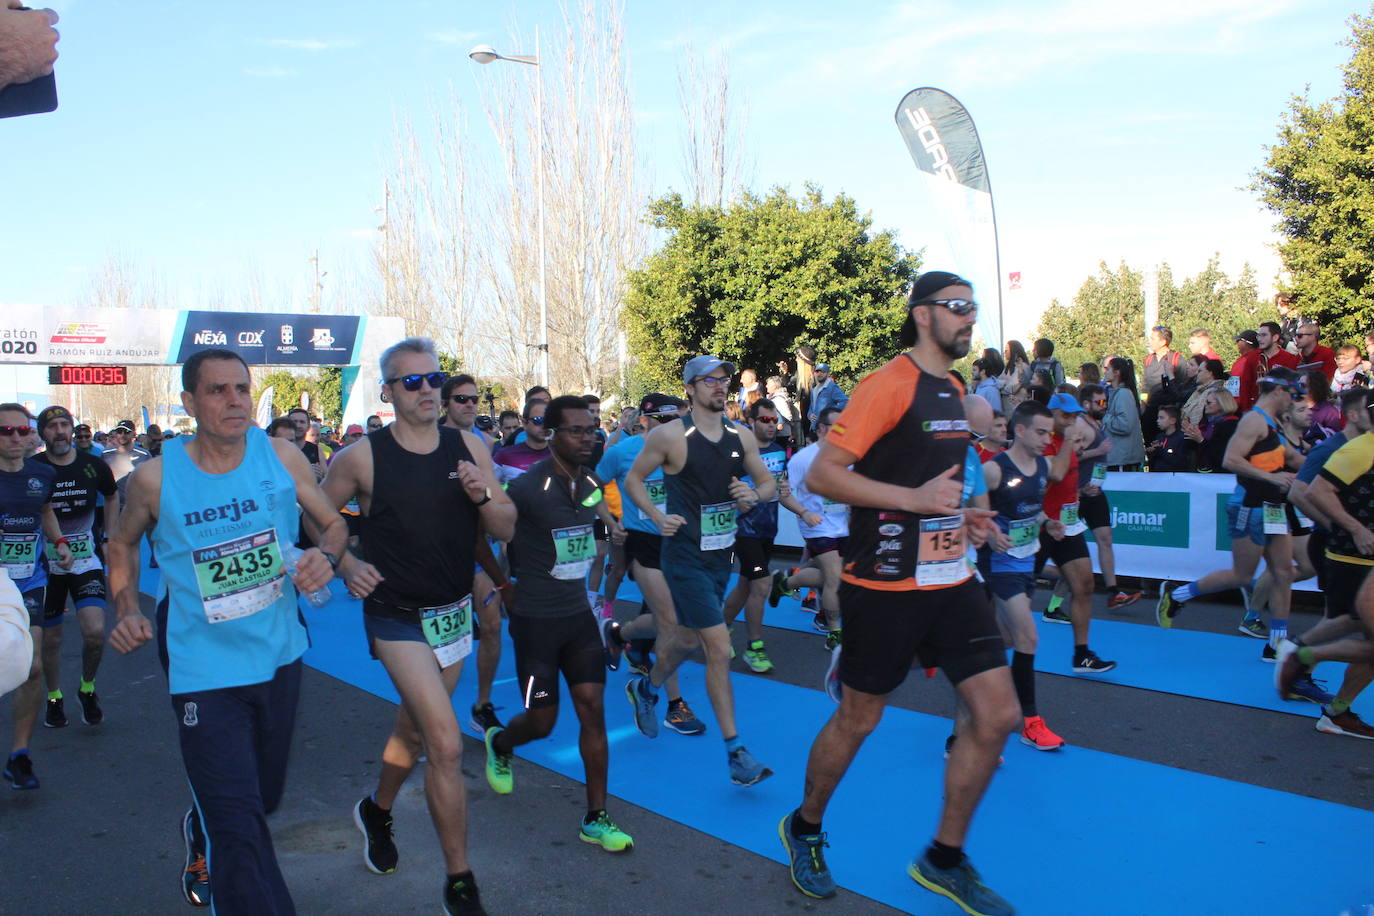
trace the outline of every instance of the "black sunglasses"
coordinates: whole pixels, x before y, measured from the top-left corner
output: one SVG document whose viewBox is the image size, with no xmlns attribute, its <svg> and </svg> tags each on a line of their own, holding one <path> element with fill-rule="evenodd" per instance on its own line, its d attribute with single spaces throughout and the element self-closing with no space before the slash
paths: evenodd
<svg viewBox="0 0 1374 916">
<path fill-rule="evenodd" d="M 975 314 L 979 307 L 977 303 L 971 300 L 963 299 L 923 299 L 911 304 L 912 306 L 923 305 L 933 305 L 943 307 L 957 315 L 964 316 Z"/>
<path fill-rule="evenodd" d="M 413 392 L 420 390 L 422 382 L 427 383 L 430 388 L 437 389 L 441 388 L 447 379 L 447 374 L 443 372 L 433 372 L 426 374 L 412 374 L 383 380 L 385 384 L 392 384 L 399 381 L 406 391 Z"/>
<path fill-rule="evenodd" d="M 452 395 L 449 400 L 461 404 L 477 404 L 479 401 L 479 395 Z"/>
</svg>

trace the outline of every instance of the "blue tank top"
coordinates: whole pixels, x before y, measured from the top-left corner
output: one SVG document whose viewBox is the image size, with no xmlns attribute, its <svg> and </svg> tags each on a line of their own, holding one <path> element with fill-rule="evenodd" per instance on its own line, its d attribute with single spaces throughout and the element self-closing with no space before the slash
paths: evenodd
<svg viewBox="0 0 1374 916">
<path fill-rule="evenodd" d="M 298 659 L 308 647 L 308 636 L 298 608 L 296 590 L 283 568 L 282 551 L 297 540 L 299 522 L 294 481 L 278 459 L 266 434 L 258 428 L 249 428 L 242 463 L 228 474 L 211 474 L 197 467 L 186 452 L 181 437 L 164 443 L 159 519 L 151 535 L 162 576 L 158 607 L 159 643 L 172 695 L 270 681 L 278 668 Z"/>
<path fill-rule="evenodd" d="M 642 510 L 626 494 L 624 482 L 629 470 L 644 447 L 646 434 L 625 437 L 607 449 L 595 468 L 597 476 L 604 481 L 614 480 L 622 495 L 622 523 L 625 528 L 656 536 L 660 533 Z M 645 479 L 645 486 L 653 503 L 666 513 L 667 500 L 661 465 Z"/>
<path fill-rule="evenodd" d="M 42 510 L 53 498 L 56 474 L 52 466 L 26 458 L 19 472 L 0 471 L 0 558 L 9 576 L 21 593 L 46 586 L 45 539 L 42 529 Z"/>
<path fill-rule="evenodd" d="M 786 476 L 786 450 L 775 442 L 760 448 L 760 457 L 773 476 L 779 487 L 772 499 L 760 503 L 739 518 L 739 535 L 744 537 L 769 539 L 776 538 L 778 527 L 779 496 L 781 484 Z M 742 478 L 752 486 L 757 487 L 757 483 L 749 477 Z"/>
<path fill-rule="evenodd" d="M 1039 526 L 1035 521 L 1042 511 L 1044 495 L 1049 482 L 1049 462 L 1042 456 L 1036 458 L 1035 473 L 1028 476 L 1021 471 L 1005 451 L 992 458 L 1001 471 L 1001 485 L 989 491 L 990 507 L 997 512 L 996 522 L 1000 530 L 1012 540 L 1013 546 L 1010 552 L 991 552 L 991 568 L 993 572 L 1026 572 L 1034 570 L 1035 557 L 1039 544 Z"/>
</svg>

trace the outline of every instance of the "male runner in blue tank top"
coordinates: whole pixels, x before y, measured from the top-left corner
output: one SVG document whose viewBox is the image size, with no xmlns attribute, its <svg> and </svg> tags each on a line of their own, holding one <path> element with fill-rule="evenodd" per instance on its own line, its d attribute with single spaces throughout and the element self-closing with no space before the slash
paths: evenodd
<svg viewBox="0 0 1374 916">
<path fill-rule="evenodd" d="M 342 452 L 331 465 L 323 488 L 336 508 L 355 498 L 359 501 L 362 557 L 347 555 L 339 567 L 352 595 L 363 598 L 363 623 L 372 654 L 381 661 L 403 702 L 383 752 L 377 790 L 354 805 L 353 820 L 364 837 L 364 861 L 369 870 L 381 875 L 395 870 L 399 857 L 392 838 L 391 806 L 422 753 L 426 755 L 425 786 L 427 802 L 445 860 L 444 908 L 449 913 L 484 913 L 467 855 L 466 795 L 460 770 L 462 742 L 451 697 L 462 669 L 461 661 L 472 650 L 473 576 L 476 543 L 484 532 L 499 540 L 510 540 L 517 512 L 497 482 L 486 448 L 474 434 L 436 425 L 444 380 L 432 340 L 408 337 L 387 349 L 381 356 L 382 399 L 395 407 L 396 421 Z"/>
<path fill-rule="evenodd" d="M 731 780 L 738 785 L 754 785 L 773 772 L 756 761 L 745 747 L 736 728 L 733 692 L 729 680 L 730 643 L 722 612 L 724 593 L 731 571 L 738 514 L 773 496 L 777 483 L 759 456 L 757 443 L 724 420 L 727 387 L 736 367 L 714 356 L 702 354 L 687 362 L 682 376 L 691 407 L 689 415 L 661 426 L 646 435 L 644 447 L 625 478 L 625 492 L 639 509 L 647 513 L 663 537 L 661 563 L 679 621 L 678 639 L 660 653 L 649 676 L 632 677 L 625 688 L 640 732 L 651 738 L 658 735 L 657 690 L 699 644 L 706 655 L 707 689 L 726 747 Z M 659 468 L 663 468 L 667 500 L 662 508 L 652 500 L 644 482 Z M 747 476 L 760 483 L 753 489 L 741 479 Z"/>
<path fill-rule="evenodd" d="M 182 370 L 182 404 L 197 423 L 196 435 L 167 441 L 163 455 L 140 464 L 130 476 L 118 527 L 109 541 L 110 582 L 118 617 L 109 644 L 124 654 L 155 638 L 153 626 L 139 609 L 139 541 L 149 531 L 163 577 L 157 603 L 157 643 L 179 725 L 180 746 L 195 805 L 182 819 L 189 866 L 182 878 L 182 892 L 193 905 L 206 906 L 205 862 L 214 864 L 208 889 L 216 914 L 294 914 L 294 905 L 276 860 L 266 819 L 281 800 L 300 684 L 301 660 L 309 642 L 297 602 L 296 587 L 308 593 L 326 586 L 346 538 L 346 524 L 320 491 L 307 459 L 293 443 L 270 438 L 253 424 L 250 372 L 238 353 L 209 348 L 188 358 Z M 290 584 L 283 554 L 298 538 L 299 506 L 321 525 L 317 544 L 298 559 Z"/>
<path fill-rule="evenodd" d="M 40 783 L 34 774 L 28 743 L 42 703 L 42 624 L 47 583 L 45 542 L 56 546 L 62 567 L 70 569 L 74 561 L 51 505 L 56 476 L 52 468 L 24 456 L 35 437 L 28 408 L 16 403 L 0 404 L 0 529 L 0 562 L 19 591 L 28 614 L 33 644 L 32 661 L 28 679 L 16 689 L 14 699 L 13 746 L 3 772 L 13 789 L 38 789 Z"/>
</svg>

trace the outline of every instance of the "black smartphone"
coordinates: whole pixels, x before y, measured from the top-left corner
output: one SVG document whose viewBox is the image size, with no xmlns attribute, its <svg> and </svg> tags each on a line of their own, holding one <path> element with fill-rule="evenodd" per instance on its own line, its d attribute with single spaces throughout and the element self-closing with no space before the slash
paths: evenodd
<svg viewBox="0 0 1374 916">
<path fill-rule="evenodd" d="M 0 90 L 0 118 L 12 117 L 54 111 L 58 106 L 58 102 L 54 74 L 49 74 L 26 83 L 9 85 Z"/>
</svg>

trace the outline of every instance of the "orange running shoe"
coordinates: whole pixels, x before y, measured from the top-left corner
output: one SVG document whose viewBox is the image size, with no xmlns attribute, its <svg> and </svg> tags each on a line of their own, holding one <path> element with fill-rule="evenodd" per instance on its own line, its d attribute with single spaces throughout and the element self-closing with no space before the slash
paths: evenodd
<svg viewBox="0 0 1374 916">
<path fill-rule="evenodd" d="M 1026 745 L 1042 751 L 1049 751 L 1061 749 L 1067 743 L 1047 727 L 1043 718 L 1039 716 L 1025 718 L 1021 742 Z"/>
</svg>

